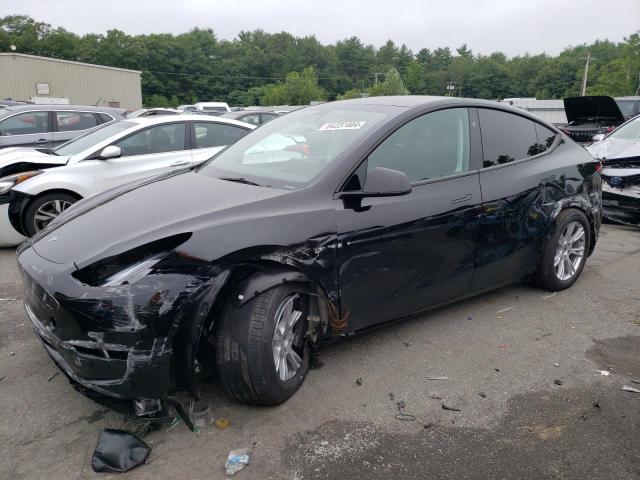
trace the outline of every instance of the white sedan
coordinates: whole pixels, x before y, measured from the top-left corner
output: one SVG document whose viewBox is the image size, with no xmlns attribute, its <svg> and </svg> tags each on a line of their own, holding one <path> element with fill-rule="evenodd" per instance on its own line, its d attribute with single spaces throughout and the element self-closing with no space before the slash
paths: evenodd
<svg viewBox="0 0 640 480">
<path fill-rule="evenodd" d="M 0 151 L 0 246 L 14 246 L 41 230 L 54 218 L 76 201 L 107 189 L 146 177 L 199 164 L 248 133 L 256 126 L 230 119 L 197 115 L 179 115 L 181 116 L 140 117 L 109 124 L 51 150 L 38 150 L 30 148 L 8 148 Z"/>
</svg>

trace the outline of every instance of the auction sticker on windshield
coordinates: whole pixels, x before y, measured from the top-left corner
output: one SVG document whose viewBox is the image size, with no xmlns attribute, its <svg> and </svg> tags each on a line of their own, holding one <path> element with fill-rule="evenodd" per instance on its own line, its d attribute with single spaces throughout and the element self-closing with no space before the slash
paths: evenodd
<svg viewBox="0 0 640 480">
<path fill-rule="evenodd" d="M 344 121 L 340 122 L 334 122 L 326 123 L 319 128 L 319 131 L 346 130 L 356 130 L 361 128 L 365 123 L 365 121 Z"/>
</svg>

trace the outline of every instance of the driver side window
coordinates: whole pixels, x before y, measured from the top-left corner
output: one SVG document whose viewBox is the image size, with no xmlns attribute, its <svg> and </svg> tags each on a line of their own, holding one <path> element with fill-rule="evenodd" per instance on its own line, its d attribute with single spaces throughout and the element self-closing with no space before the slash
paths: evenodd
<svg viewBox="0 0 640 480">
<path fill-rule="evenodd" d="M 170 124 L 160 125 L 143 130 L 113 144 L 122 150 L 121 156 L 131 156 L 162 153 L 183 150 L 185 149 L 185 123 L 174 123 Z"/>
<path fill-rule="evenodd" d="M 464 108 L 452 108 L 426 114 L 411 121 L 398 129 L 368 156 L 367 172 L 379 166 L 404 172 L 412 183 L 461 173 L 469 170 L 470 146 L 468 109 Z"/>
</svg>

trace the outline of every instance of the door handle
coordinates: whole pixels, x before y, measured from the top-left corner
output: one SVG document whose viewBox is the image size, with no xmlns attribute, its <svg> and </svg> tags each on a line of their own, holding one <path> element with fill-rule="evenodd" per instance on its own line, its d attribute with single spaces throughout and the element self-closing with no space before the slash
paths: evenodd
<svg viewBox="0 0 640 480">
<path fill-rule="evenodd" d="M 39 139 L 34 143 L 45 143 L 49 141 L 46 139 Z"/>
<path fill-rule="evenodd" d="M 454 204 L 459 203 L 470 200 L 472 198 L 472 194 L 466 194 L 465 196 L 451 200 L 451 203 Z"/>
<path fill-rule="evenodd" d="M 186 160 L 181 160 L 179 161 L 175 161 L 169 166 L 174 167 L 188 165 L 190 162 Z"/>
</svg>

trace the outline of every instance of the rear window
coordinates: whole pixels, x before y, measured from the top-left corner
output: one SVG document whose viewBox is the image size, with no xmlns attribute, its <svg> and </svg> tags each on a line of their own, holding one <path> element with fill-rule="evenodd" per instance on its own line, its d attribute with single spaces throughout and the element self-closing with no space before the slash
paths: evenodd
<svg viewBox="0 0 640 480">
<path fill-rule="evenodd" d="M 99 124 L 101 124 L 109 122 L 113 120 L 113 119 L 109 114 L 103 113 L 99 112 L 101 113 L 96 113 L 96 116 L 98 119 Z"/>
</svg>

